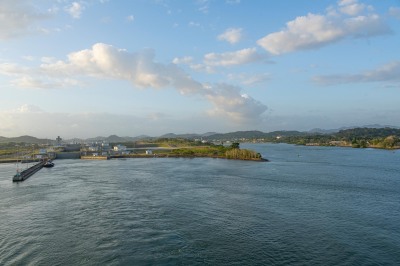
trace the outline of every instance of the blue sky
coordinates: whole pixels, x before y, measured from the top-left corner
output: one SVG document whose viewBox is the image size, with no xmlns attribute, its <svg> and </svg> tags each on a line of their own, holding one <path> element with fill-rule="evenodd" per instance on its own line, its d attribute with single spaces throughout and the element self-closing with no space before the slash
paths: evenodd
<svg viewBox="0 0 400 266">
<path fill-rule="evenodd" d="M 54 1 L 0 0 L 0 136 L 12 137 L 23 135 L 52 138 L 59 135 L 65 138 L 117 135 L 122 136 L 135 136 L 143 134 L 155 136 L 170 132 L 181 133 L 228 132 L 240 130 L 309 130 L 315 128 L 331 129 L 346 126 L 360 126 L 374 124 L 400 126 L 400 2 L 395 0 L 379 1 L 345 0 L 336 1 L 318 0 L 275 1 L 249 0 L 197 0 L 189 1 L 147 0 L 128 1 L 116 0 Z"/>
</svg>

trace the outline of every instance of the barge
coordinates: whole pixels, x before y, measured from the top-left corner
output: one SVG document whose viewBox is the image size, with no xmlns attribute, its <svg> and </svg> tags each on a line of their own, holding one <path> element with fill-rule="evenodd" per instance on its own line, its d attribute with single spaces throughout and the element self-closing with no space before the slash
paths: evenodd
<svg viewBox="0 0 400 266">
<path fill-rule="evenodd" d="M 17 170 L 17 172 L 14 176 L 13 178 L 13 182 L 18 182 L 26 180 L 28 178 L 41 169 L 45 163 L 46 162 L 42 161 L 25 170 L 21 171 Z"/>
</svg>

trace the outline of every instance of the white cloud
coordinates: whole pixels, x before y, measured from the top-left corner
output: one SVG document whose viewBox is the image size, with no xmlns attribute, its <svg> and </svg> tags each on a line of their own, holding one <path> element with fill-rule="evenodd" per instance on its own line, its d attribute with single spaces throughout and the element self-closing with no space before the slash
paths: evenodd
<svg viewBox="0 0 400 266">
<path fill-rule="evenodd" d="M 24 67 L 22 67 L 16 64 L 6 63 L 1 63 L 0 66 L 0 74 L 2 74 L 8 76 L 17 76 L 21 75 L 25 73 L 29 73 L 31 71 L 30 68 Z"/>
<path fill-rule="evenodd" d="M 250 74 L 240 73 L 242 74 L 229 74 L 227 79 L 239 81 L 242 84 L 247 86 L 262 83 L 270 79 L 271 77 L 272 76 L 268 73 Z"/>
<path fill-rule="evenodd" d="M 226 84 L 216 84 L 215 86 L 211 86 L 212 92 L 211 92 L 205 96 L 215 105 L 213 110 L 209 111 L 209 115 L 214 116 L 220 116 L 227 117 L 239 123 L 249 123 L 249 124 L 258 122 L 263 119 L 261 115 L 268 109 L 265 105 L 258 101 L 247 95 L 240 94 L 240 89 L 241 88 Z"/>
<path fill-rule="evenodd" d="M 238 43 L 242 38 L 242 28 L 228 28 L 224 33 L 220 34 L 217 38 L 222 41 L 226 41 L 232 44 Z"/>
<path fill-rule="evenodd" d="M 339 11 L 342 13 L 352 16 L 358 15 L 360 13 L 366 8 L 366 6 L 365 4 L 361 4 L 356 0 L 342 0 L 338 2 L 339 7 Z"/>
<path fill-rule="evenodd" d="M 193 61 L 193 57 L 187 56 L 179 58 L 174 58 L 173 61 L 174 64 L 183 64 L 190 65 Z"/>
<path fill-rule="evenodd" d="M 264 55 L 258 53 L 256 48 L 246 48 L 248 49 L 237 50 L 239 51 L 220 53 L 222 54 L 214 53 L 209 53 L 204 56 L 204 64 L 208 66 L 228 66 L 241 65 L 261 61 L 265 59 Z"/>
<path fill-rule="evenodd" d="M 396 84 L 400 82 L 400 61 L 395 61 L 384 65 L 376 69 L 357 74 L 330 75 L 320 76 L 313 77 L 313 81 L 320 85 L 332 85 L 348 83 L 355 83 L 378 82 L 387 82 L 396 83 Z"/>
<path fill-rule="evenodd" d="M 23 104 L 23 105 L 19 107 L 14 111 L 17 113 L 41 113 L 44 111 L 41 108 L 35 105 L 27 104 Z"/>
<path fill-rule="evenodd" d="M 47 80 L 38 78 L 34 78 L 30 76 L 23 76 L 18 78 L 11 81 L 11 84 L 15 87 L 29 89 L 53 89 L 64 88 L 74 86 L 76 86 L 80 84 L 80 82 L 74 79 L 67 78 L 61 79 L 51 79 Z"/>
<path fill-rule="evenodd" d="M 65 11 L 75 19 L 79 19 L 81 17 L 82 13 L 85 8 L 82 4 L 77 2 L 73 2 L 70 6 L 66 7 L 65 6 Z"/>
<path fill-rule="evenodd" d="M 357 3 L 359 1 L 355 0 L 339 0 L 338 3 L 339 6 L 346 6 Z"/>
<path fill-rule="evenodd" d="M 257 41 L 259 45 L 269 52 L 276 55 L 282 54 L 299 50 L 304 50 L 318 48 L 343 39 L 349 37 L 370 37 L 389 33 L 390 29 L 377 14 L 367 14 L 348 17 L 344 17 L 331 10 L 326 15 L 322 15 L 309 13 L 308 15 L 298 17 L 294 20 L 287 22 L 286 27 L 281 31 L 269 34 Z M 348 8 L 341 11 L 349 15 L 355 15 L 364 10 L 356 1 L 342 1 L 338 3 L 343 8 Z M 336 13 L 335 16 L 330 14 Z"/>
<path fill-rule="evenodd" d="M 36 10 L 31 1 L 25 0 L 2 0 L 0 6 L 0 40 L 5 40 L 22 36 L 28 34 L 38 33 L 40 29 L 36 27 L 36 24 L 41 21 L 50 18 L 51 14 L 47 12 L 41 12 L 40 10 Z"/>
<path fill-rule="evenodd" d="M 240 89 L 226 84 L 209 87 L 193 79 L 175 64 L 162 64 L 154 61 L 154 53 L 151 49 L 136 53 L 130 53 L 124 49 L 119 49 L 107 44 L 97 43 L 90 48 L 69 54 L 66 61 L 58 61 L 42 64 L 37 68 L 28 68 L 10 64 L 0 64 L 0 73 L 15 78 L 12 82 L 15 87 L 30 88 L 58 88 L 78 85 L 80 78 L 90 77 L 98 79 L 113 79 L 130 81 L 134 87 L 147 88 L 174 88 L 183 95 L 197 95 L 210 101 L 218 112 L 238 121 L 253 120 L 261 116 L 267 107 L 251 98 L 243 98 L 240 93 Z M 239 56 L 239 62 L 244 62 Z"/>
<path fill-rule="evenodd" d="M 389 15 L 395 17 L 395 18 L 400 19 L 400 7 L 390 7 L 389 10 Z"/>
<path fill-rule="evenodd" d="M 132 15 L 130 15 L 126 17 L 126 21 L 131 22 L 135 21 L 134 20 L 134 16 Z"/>
<path fill-rule="evenodd" d="M 4 63 L 0 65 L 0 74 L 11 77 L 13 78 L 10 83 L 13 86 L 17 88 L 30 89 L 46 89 L 65 88 L 82 84 L 78 80 L 68 77 L 52 77 L 39 68 L 30 68 L 21 66 L 14 64 Z"/>
</svg>

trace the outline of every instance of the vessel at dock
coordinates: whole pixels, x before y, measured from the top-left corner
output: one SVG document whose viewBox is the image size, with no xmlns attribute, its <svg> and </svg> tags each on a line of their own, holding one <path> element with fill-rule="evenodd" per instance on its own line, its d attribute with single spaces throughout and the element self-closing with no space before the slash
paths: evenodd
<svg viewBox="0 0 400 266">
<path fill-rule="evenodd" d="M 54 166 L 54 163 L 50 160 L 46 161 L 43 165 L 43 167 L 48 168 L 50 168 Z"/>
<path fill-rule="evenodd" d="M 17 168 L 17 173 L 15 174 L 13 178 L 13 182 L 18 182 L 26 180 L 28 178 L 41 169 L 45 163 L 45 162 L 42 161 L 25 170 L 21 171 L 20 172 Z"/>
</svg>

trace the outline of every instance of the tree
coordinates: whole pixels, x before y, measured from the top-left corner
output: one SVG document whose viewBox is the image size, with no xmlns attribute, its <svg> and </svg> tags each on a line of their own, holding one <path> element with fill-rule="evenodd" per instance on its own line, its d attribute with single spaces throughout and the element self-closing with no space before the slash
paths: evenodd
<svg viewBox="0 0 400 266">
<path fill-rule="evenodd" d="M 234 149 L 239 149 L 239 143 L 237 142 L 235 142 L 231 144 L 231 148 Z"/>
</svg>

